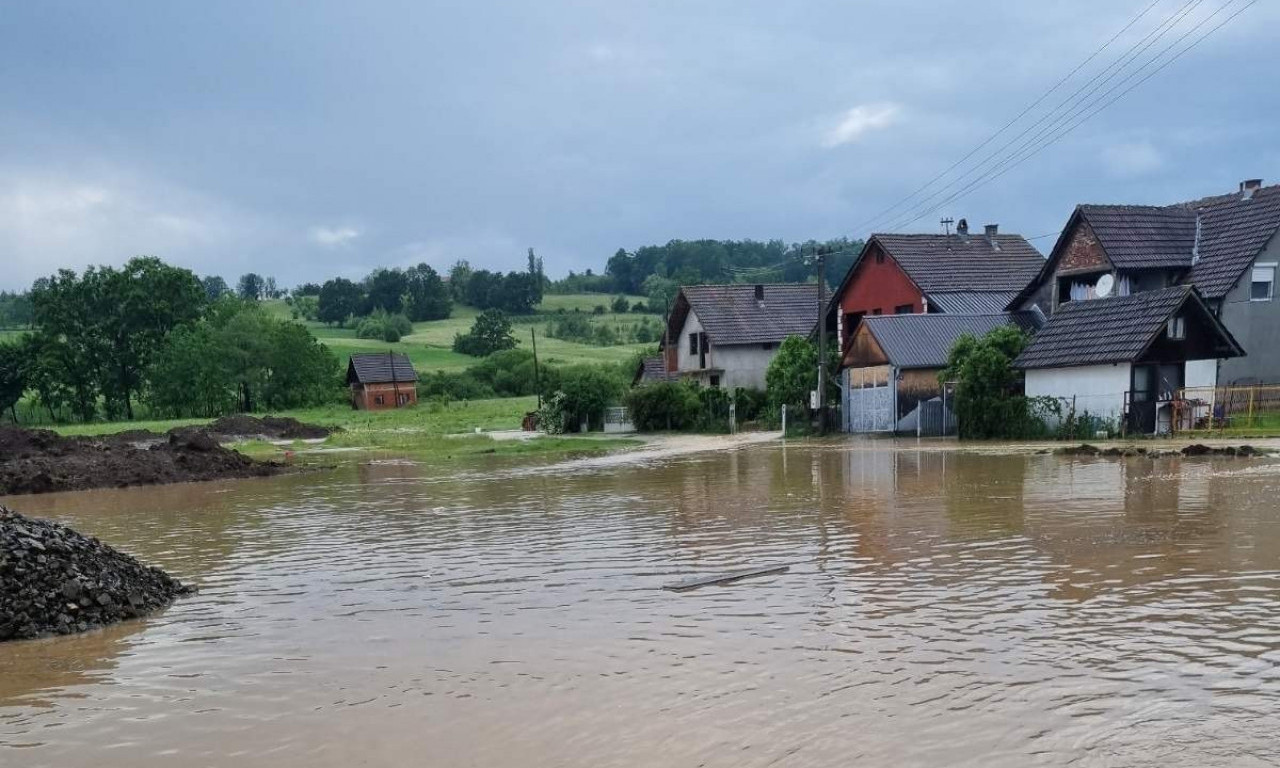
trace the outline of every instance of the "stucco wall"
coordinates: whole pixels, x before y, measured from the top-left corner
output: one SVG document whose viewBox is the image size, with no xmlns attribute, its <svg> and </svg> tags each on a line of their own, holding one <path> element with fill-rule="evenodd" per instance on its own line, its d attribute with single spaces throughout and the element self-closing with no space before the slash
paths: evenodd
<svg viewBox="0 0 1280 768">
<path fill-rule="evenodd" d="M 689 353 L 689 333 L 702 333 L 703 327 L 695 313 L 690 309 L 676 343 L 676 347 L 678 354 L 677 369 L 682 372 L 699 369 L 699 355 Z M 709 355 L 706 367 L 712 367 Z"/>
<path fill-rule="evenodd" d="M 1280 383 L 1280 297 L 1275 296 L 1269 301 L 1250 301 L 1252 263 L 1242 275 L 1238 284 L 1227 294 L 1221 310 L 1221 318 L 1228 329 L 1245 350 L 1246 357 L 1223 360 L 1220 368 L 1219 384 Z M 1253 263 L 1280 263 L 1280 239 L 1274 238 Z"/>
<path fill-rule="evenodd" d="M 731 390 L 739 387 L 764 390 L 766 370 L 778 348 L 776 343 L 766 350 L 761 344 L 733 345 L 719 345 L 714 338 L 709 337 L 710 349 L 706 355 L 705 369 L 724 369 L 718 386 Z M 685 374 L 702 370 L 699 364 L 699 355 L 689 353 L 689 334 L 703 332 L 703 326 L 694 312 L 690 311 L 681 330 L 677 348 L 678 371 Z M 710 384 L 709 377 L 700 377 L 703 383 Z"/>
<path fill-rule="evenodd" d="M 1130 364 L 1124 364 L 1029 370 L 1025 372 L 1025 394 L 1029 397 L 1047 396 L 1065 399 L 1064 409 L 1069 408 L 1073 397 L 1077 414 L 1082 414 L 1086 411 L 1093 415 L 1118 421 L 1123 414 L 1125 393 L 1130 387 Z"/>
</svg>

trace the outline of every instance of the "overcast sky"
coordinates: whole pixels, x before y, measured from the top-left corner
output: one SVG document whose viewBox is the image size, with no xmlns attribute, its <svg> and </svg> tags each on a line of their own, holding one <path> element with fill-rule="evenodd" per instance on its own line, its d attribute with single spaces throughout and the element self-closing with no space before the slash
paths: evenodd
<svg viewBox="0 0 1280 768">
<path fill-rule="evenodd" d="M 0 0 L 0 288 L 26 287 L 38 275 L 146 254 L 231 280 L 249 269 L 274 276 L 284 285 L 423 261 L 443 269 L 460 257 L 494 270 L 521 266 L 529 245 L 544 257 L 549 274 L 601 267 L 613 251 L 682 237 L 807 239 L 867 235 L 867 219 L 941 172 L 1039 96 L 1150 4 L 1150 0 L 891 2 L 740 0 L 457 2 L 33 2 Z M 1077 202 L 1162 203 L 1226 191 L 1246 177 L 1280 180 L 1280 90 L 1276 86 L 1280 15 L 1275 0 L 1262 0 L 1188 54 L 1062 140 L 1000 178 L 908 226 L 908 231 L 936 231 L 942 214 L 1033 236 L 1056 232 Z M 1080 75 L 1100 67 L 1186 4 L 1184 0 L 1163 0 Z M 1154 54 L 1227 0 L 1192 0 L 1191 14 L 1147 53 Z M 1236 0 L 1187 43 L 1248 1 Z M 1042 110 L 1070 94 L 1078 79 L 1041 104 Z M 1052 237 L 1033 241 L 1046 252 Z"/>
</svg>

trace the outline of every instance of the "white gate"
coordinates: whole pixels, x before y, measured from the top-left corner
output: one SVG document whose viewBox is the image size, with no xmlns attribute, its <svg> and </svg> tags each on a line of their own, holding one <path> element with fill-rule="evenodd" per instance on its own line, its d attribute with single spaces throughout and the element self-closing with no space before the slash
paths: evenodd
<svg viewBox="0 0 1280 768">
<path fill-rule="evenodd" d="M 883 432 L 893 431 L 896 422 L 894 404 L 894 378 L 891 366 L 862 367 L 845 369 L 843 413 L 846 431 L 856 433 Z"/>
</svg>

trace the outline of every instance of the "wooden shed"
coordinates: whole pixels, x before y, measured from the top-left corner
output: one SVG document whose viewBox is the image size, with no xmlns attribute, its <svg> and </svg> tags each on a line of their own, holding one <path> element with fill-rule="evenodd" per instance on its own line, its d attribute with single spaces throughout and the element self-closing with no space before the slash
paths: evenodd
<svg viewBox="0 0 1280 768">
<path fill-rule="evenodd" d="M 346 380 L 351 392 L 352 408 L 359 410 L 382 410 L 412 405 L 417 403 L 416 381 L 418 377 L 407 355 L 388 352 L 382 353 L 354 354 L 350 356 Z"/>
</svg>

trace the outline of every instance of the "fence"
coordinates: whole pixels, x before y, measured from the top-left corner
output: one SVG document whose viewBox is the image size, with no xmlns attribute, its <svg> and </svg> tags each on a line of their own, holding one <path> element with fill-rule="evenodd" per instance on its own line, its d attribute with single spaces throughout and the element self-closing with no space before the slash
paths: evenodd
<svg viewBox="0 0 1280 768">
<path fill-rule="evenodd" d="M 1178 433 L 1280 434 L 1280 385 L 1250 385 L 1245 386 L 1193 387 L 1181 389 L 1172 404 L 1173 409 L 1172 430 Z"/>
</svg>

